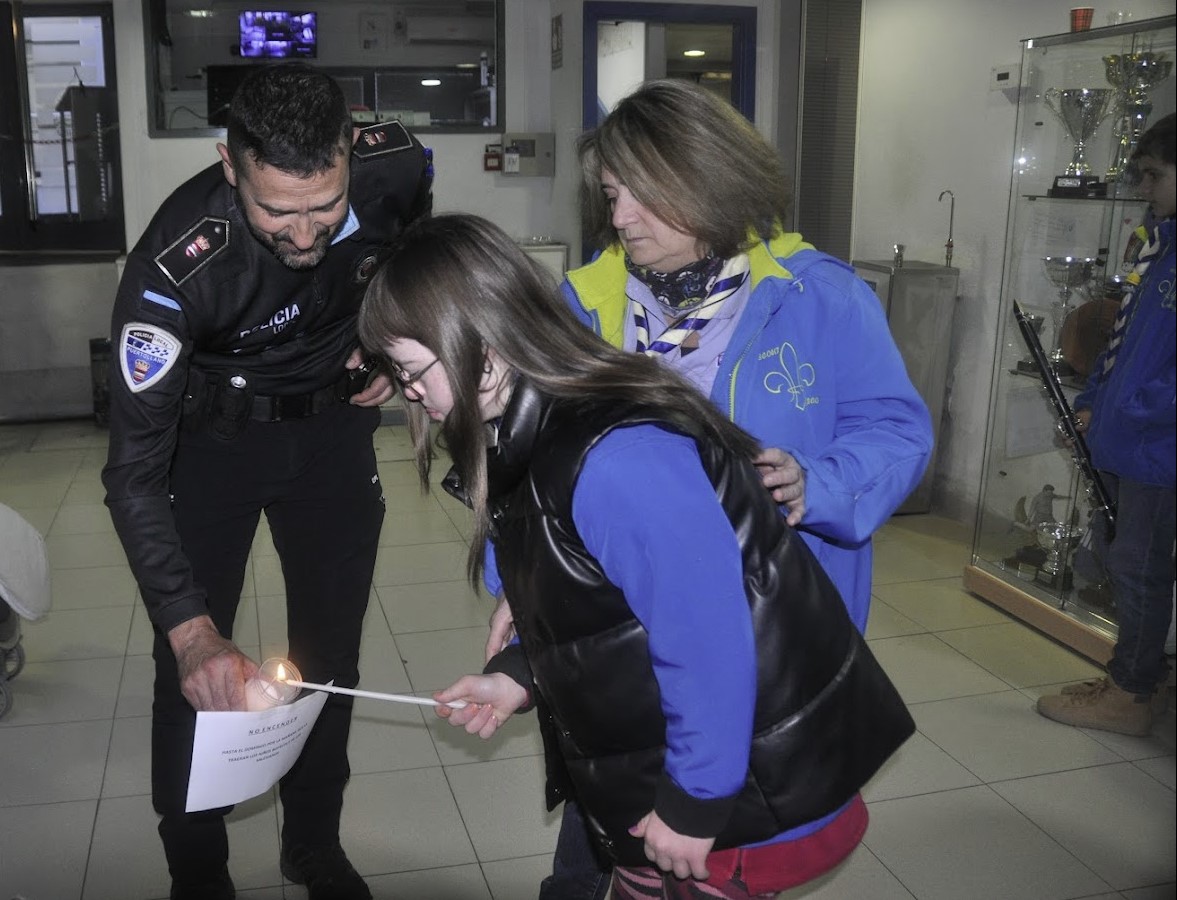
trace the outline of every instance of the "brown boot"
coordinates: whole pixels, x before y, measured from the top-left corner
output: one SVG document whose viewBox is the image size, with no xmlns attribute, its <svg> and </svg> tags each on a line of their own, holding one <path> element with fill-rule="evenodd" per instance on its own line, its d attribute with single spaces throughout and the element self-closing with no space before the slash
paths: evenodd
<svg viewBox="0 0 1177 900">
<path fill-rule="evenodd" d="M 1135 695 L 1120 688 L 1108 678 L 1093 686 L 1069 686 L 1075 689 L 1069 692 L 1039 697 L 1036 710 L 1043 716 L 1068 725 L 1105 730 L 1133 736 L 1147 736 L 1151 730 L 1153 716 L 1151 707 L 1152 695 Z"/>
<path fill-rule="evenodd" d="M 1109 675 L 1064 686 L 1061 690 L 1061 695 L 1070 696 L 1085 694 L 1098 693 L 1106 689 L 1110 682 Z M 1154 719 L 1164 716 L 1169 707 L 1169 688 L 1165 681 L 1160 681 L 1150 698 L 1151 711 Z"/>
</svg>

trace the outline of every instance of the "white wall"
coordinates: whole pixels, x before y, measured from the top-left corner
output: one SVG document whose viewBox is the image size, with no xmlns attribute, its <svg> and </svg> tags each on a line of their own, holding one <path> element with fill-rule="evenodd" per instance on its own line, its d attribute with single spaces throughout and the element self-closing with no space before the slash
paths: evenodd
<svg viewBox="0 0 1177 900">
<path fill-rule="evenodd" d="M 934 508 L 962 521 L 971 521 L 979 493 L 998 314 L 1004 240 L 1014 142 L 1015 106 L 1002 92 L 987 89 L 991 67 L 1021 60 L 1021 39 L 1068 31 L 1070 0 L 986 0 L 863 0 L 863 35 L 852 248 L 855 259 L 891 258 L 893 243 L 906 244 L 906 259 L 943 263 L 949 223 L 949 197 L 937 201 L 942 190 L 955 192 L 954 264 L 961 269 L 960 295 L 954 321 L 948 391 L 937 457 Z M 1119 0 L 1117 7 L 1140 19 L 1173 13 L 1172 4 L 1155 0 Z M 1094 26 L 1104 25 L 1108 10 L 1097 9 Z"/>
</svg>

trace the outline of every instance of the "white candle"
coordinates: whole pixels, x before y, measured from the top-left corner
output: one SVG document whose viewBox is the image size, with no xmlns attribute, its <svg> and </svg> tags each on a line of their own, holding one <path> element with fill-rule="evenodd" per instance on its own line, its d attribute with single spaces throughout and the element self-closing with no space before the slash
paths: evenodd
<svg viewBox="0 0 1177 900">
<path fill-rule="evenodd" d="M 288 660 L 277 658 L 271 658 L 264 661 L 258 671 L 246 684 L 246 706 L 248 711 L 259 711 L 290 703 L 296 698 L 299 692 L 297 687 L 287 679 L 297 679 L 301 677 L 296 667 Z"/>
<path fill-rule="evenodd" d="M 384 693 L 313 683 L 288 678 L 284 680 L 286 685 L 297 688 L 303 688 L 351 696 L 382 700 L 386 701 L 431 706 L 444 705 L 435 700 L 411 695 Z M 458 709 L 466 707 L 467 703 L 461 700 L 456 700 L 443 704 L 451 708 Z"/>
</svg>

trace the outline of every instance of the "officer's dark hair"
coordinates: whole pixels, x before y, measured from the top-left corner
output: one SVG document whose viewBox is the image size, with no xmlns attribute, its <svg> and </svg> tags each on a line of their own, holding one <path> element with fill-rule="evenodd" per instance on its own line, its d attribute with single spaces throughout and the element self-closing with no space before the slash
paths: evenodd
<svg viewBox="0 0 1177 900">
<path fill-rule="evenodd" d="M 332 168 L 340 157 L 348 153 L 352 140 L 352 123 L 348 104 L 340 87 L 332 78 L 304 63 L 281 63 L 261 66 L 244 79 L 234 94 L 229 111 L 227 129 L 227 146 L 233 166 L 240 172 L 246 172 L 245 163 L 271 166 L 283 172 L 302 177 L 310 176 Z"/>
<path fill-rule="evenodd" d="M 1177 114 L 1172 113 L 1159 120 L 1142 135 L 1131 158 L 1136 162 L 1143 156 L 1151 156 L 1169 165 L 1177 164 Z"/>
</svg>

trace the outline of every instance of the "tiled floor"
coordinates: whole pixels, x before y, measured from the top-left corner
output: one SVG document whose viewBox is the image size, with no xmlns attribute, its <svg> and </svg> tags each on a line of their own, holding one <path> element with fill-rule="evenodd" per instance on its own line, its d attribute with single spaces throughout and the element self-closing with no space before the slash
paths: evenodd
<svg viewBox="0 0 1177 900">
<path fill-rule="evenodd" d="M 863 844 L 841 868 L 816 884 L 784 896 L 837 900 L 1044 900 L 1175 897 L 1174 714 L 1168 714 L 1150 738 L 1135 739 L 1059 726 L 1034 714 L 1033 699 L 1050 686 L 1096 673 L 1093 666 L 962 591 L 959 578 L 967 557 L 965 529 L 932 517 L 902 517 L 879 534 L 870 643 L 910 705 L 920 730 L 866 789 L 872 821 Z M 107 436 L 87 422 L 0 426 L 0 501 L 17 509 L 48 537 L 55 599 L 50 616 L 24 627 L 28 665 L 13 683 L 14 707 L 0 724 L 0 900 L 148 900 L 167 896 L 167 879 L 149 798 L 150 629 L 104 508 L 98 477 Z M 360 700 L 352 740 L 353 776 L 345 803 L 344 845 L 378 897 L 417 900 L 530 900 L 555 848 L 557 818 L 542 811 L 540 745 L 530 717 L 513 720 L 492 744 L 469 738 L 418 708 Z M 427 692 L 478 666 L 490 605 L 463 584 L 464 514 L 447 497 L 419 495 L 402 429 L 385 426 L 377 435 L 388 510 L 362 654 L 362 687 L 393 692 Z M 304 889 L 283 885 L 277 863 L 277 807 L 269 794 L 237 808 L 231 818 L 232 870 L 242 899 L 304 898 Z M 263 530 L 255 547 L 235 639 L 257 659 L 284 652 L 283 589 L 276 557 Z"/>
</svg>

